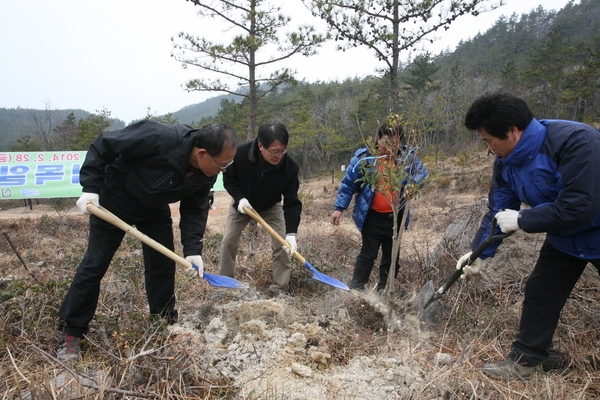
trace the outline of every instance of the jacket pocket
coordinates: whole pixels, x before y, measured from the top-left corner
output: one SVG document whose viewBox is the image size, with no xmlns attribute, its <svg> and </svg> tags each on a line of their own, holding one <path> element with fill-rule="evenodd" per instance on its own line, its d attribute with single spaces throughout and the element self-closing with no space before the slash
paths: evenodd
<svg viewBox="0 0 600 400">
<path fill-rule="evenodd" d="M 151 186 L 152 189 L 164 190 L 168 189 L 172 186 L 172 182 L 173 172 L 169 172 L 154 182 Z"/>
</svg>

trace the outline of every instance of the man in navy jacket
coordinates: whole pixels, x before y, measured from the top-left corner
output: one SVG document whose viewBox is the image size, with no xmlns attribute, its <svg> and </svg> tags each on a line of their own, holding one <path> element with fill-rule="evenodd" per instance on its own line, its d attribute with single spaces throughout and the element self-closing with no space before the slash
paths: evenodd
<svg viewBox="0 0 600 400">
<path fill-rule="evenodd" d="M 543 232 L 547 234 L 536 264 L 526 283 L 519 333 L 506 360 L 496 364 L 484 365 L 483 372 L 492 377 L 506 380 L 529 377 L 549 355 L 552 339 L 562 308 L 588 262 L 600 269 L 600 153 L 600 131 L 586 124 L 561 120 L 536 120 L 524 101 L 510 94 L 498 93 L 479 97 L 471 106 L 466 115 L 465 126 L 471 130 L 476 130 L 491 151 L 496 154 L 489 197 L 488 211 L 472 244 L 473 249 L 490 234 L 490 221 L 495 217 L 501 232 L 507 232 L 521 229 L 529 233 Z M 493 256 L 499 244 L 497 240 L 471 266 L 465 267 L 463 277 L 479 271 L 482 259 Z M 471 254 L 467 253 L 457 262 L 457 270 Z"/>
</svg>

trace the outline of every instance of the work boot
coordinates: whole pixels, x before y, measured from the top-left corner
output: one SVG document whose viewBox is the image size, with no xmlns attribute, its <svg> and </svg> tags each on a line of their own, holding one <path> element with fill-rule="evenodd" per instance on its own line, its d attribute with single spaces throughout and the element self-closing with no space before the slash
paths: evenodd
<svg viewBox="0 0 600 400">
<path fill-rule="evenodd" d="M 483 373 L 488 376 L 495 379 L 508 381 L 519 378 L 522 379 L 529 379 L 535 372 L 540 370 L 539 366 L 532 367 L 521 365 L 510 359 L 505 360 L 494 364 L 486 364 L 483 368 Z"/>
<path fill-rule="evenodd" d="M 80 356 L 80 352 L 81 338 L 74 336 L 63 331 L 61 335 L 59 340 L 59 344 L 57 352 L 57 358 L 61 361 L 67 363 L 74 363 L 78 361 Z"/>
</svg>

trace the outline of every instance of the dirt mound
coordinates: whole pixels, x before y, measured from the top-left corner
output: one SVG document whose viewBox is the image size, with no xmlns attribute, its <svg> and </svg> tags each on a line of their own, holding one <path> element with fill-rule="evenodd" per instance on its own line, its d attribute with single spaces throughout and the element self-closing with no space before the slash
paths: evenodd
<svg viewBox="0 0 600 400">
<path fill-rule="evenodd" d="M 193 346 L 201 346 L 197 362 L 208 367 L 203 378 L 217 380 L 224 377 L 241 390 L 237 398 L 270 398 L 303 399 L 359 398 L 386 399 L 407 398 L 415 391 L 421 381 L 419 368 L 408 366 L 410 343 L 405 339 L 394 338 L 388 349 L 387 325 L 383 317 L 385 311 L 382 304 L 372 295 L 364 297 L 333 290 L 320 300 L 329 303 L 329 314 L 314 315 L 297 299 L 286 297 L 267 300 L 253 297 L 252 293 L 246 293 L 246 299 L 232 299 L 227 293 L 216 297 L 212 302 L 210 318 L 206 320 L 206 312 L 202 311 L 187 316 L 183 322 L 170 330 L 175 336 L 192 338 Z M 426 339 L 428 334 L 420 331 L 418 321 L 398 320 L 393 328 L 398 337 Z M 349 320 L 353 328 L 348 330 Z M 382 357 L 382 347 L 386 348 Z"/>
</svg>

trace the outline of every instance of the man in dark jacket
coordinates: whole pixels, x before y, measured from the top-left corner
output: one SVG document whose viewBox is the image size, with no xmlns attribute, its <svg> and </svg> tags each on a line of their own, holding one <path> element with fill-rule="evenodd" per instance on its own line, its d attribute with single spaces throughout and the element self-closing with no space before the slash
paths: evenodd
<svg viewBox="0 0 600 400">
<path fill-rule="evenodd" d="M 465 126 L 471 130 L 476 130 L 491 151 L 496 154 L 489 197 L 489 208 L 472 243 L 472 248 L 477 247 L 490 233 L 490 222 L 495 218 L 501 231 L 506 232 L 522 229 L 527 233 L 548 232 L 534 269 L 527 280 L 518 336 L 507 359 L 499 363 L 484 365 L 483 372 L 491 377 L 506 380 L 529 377 L 549 355 L 553 335 L 559 320 L 560 313 L 572 290 L 588 263 L 592 263 L 600 271 L 600 160 L 600 131 L 586 124 L 561 120 L 536 120 L 524 101 L 510 94 L 501 93 L 481 96 L 471 106 L 466 115 Z M 465 267 L 463 277 L 478 272 L 483 259 L 493 256 L 500 242 L 494 242 L 471 266 Z M 471 253 L 467 253 L 457 263 L 458 270 Z M 530 207 L 521 208 L 522 202 Z"/>
<path fill-rule="evenodd" d="M 101 134 L 92 142 L 80 171 L 80 181 L 84 192 L 77 202 L 78 208 L 85 214 L 89 214 L 86 207 L 88 203 L 103 207 L 169 249 L 174 250 L 172 223 L 169 203 L 179 202 L 181 239 L 185 258 L 199 268 L 186 271 L 193 276 L 203 276 L 202 248 L 209 207 L 209 193 L 219 173 L 232 164 L 236 149 L 236 138 L 232 129 L 225 125 L 206 126 L 199 130 L 183 125 L 166 125 L 151 121 L 141 121 L 118 131 Z M 58 353 L 59 359 L 70 361 L 79 358 L 79 346 L 95 313 L 100 291 L 100 283 L 125 234 L 122 230 L 91 214 L 88 249 L 77 270 L 66 297 L 59 311 L 61 335 Z M 171 259 L 142 243 L 145 273 L 145 282 L 150 314 L 163 317 L 172 324 L 177 318 L 174 290 L 175 264 Z"/>
<path fill-rule="evenodd" d="M 242 231 L 252 218 L 243 211 L 243 206 L 253 209 L 280 235 L 289 243 L 291 247 L 283 247 L 274 237 L 272 241 L 273 261 L 273 282 L 269 289 L 273 296 L 288 293 L 291 273 L 291 255 L 297 248 L 296 235 L 300 221 L 302 204 L 298 197 L 299 183 L 299 166 L 287 153 L 289 135 L 285 126 L 280 123 L 263 125 L 259 128 L 257 138 L 253 141 L 238 146 L 234 164 L 224 173 L 223 180 L 224 186 L 233 199 L 228 213 L 225 233 L 221 245 L 220 274 L 233 278 L 237 252 Z"/>
</svg>

